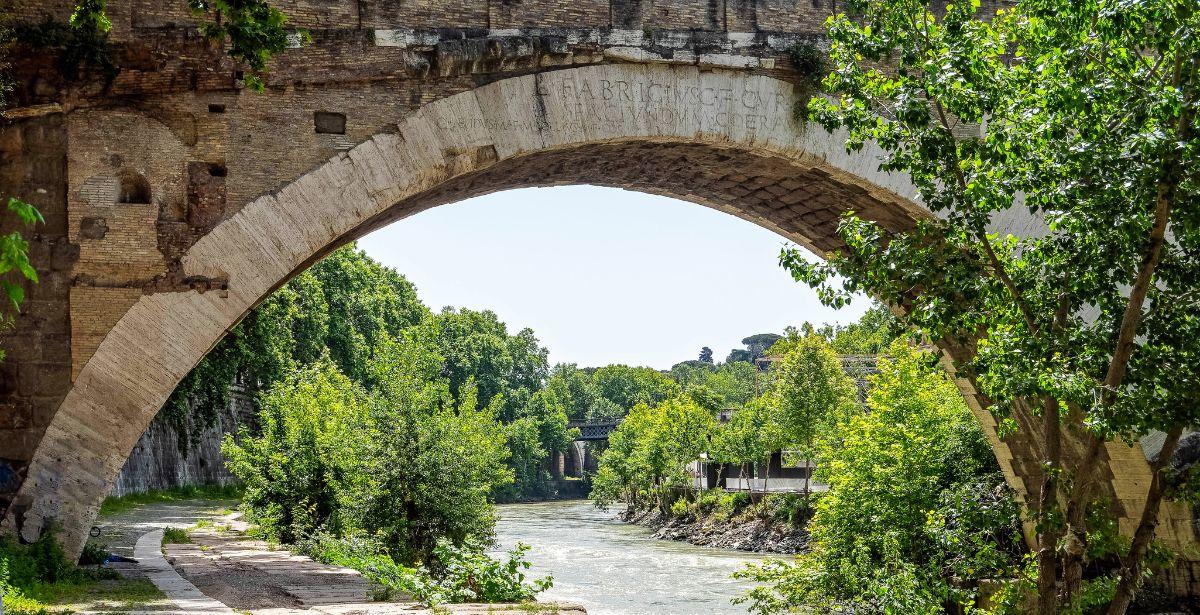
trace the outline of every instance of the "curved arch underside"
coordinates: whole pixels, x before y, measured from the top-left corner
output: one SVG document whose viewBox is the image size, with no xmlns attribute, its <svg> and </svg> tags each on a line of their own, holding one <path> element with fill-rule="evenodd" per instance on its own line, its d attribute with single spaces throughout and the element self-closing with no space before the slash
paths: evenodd
<svg viewBox="0 0 1200 615">
<path fill-rule="evenodd" d="M 791 83 L 739 72 L 703 72 L 696 68 L 621 64 L 569 69 L 502 80 L 431 103 L 397 122 L 395 130 L 379 134 L 276 191 L 252 201 L 195 243 L 180 260 L 180 277 L 216 281 L 217 291 L 170 291 L 144 295 L 118 321 L 80 372 L 45 433 L 3 527 L 32 540 L 52 519 L 63 527 L 67 548 L 78 551 L 101 502 L 137 440 L 177 384 L 241 317 L 275 288 L 329 250 L 371 230 L 433 206 L 507 188 L 587 183 L 662 194 L 720 209 L 767 227 L 822 254 L 838 247 L 834 226 L 840 213 L 850 208 L 893 229 L 905 228 L 926 212 L 911 200 L 913 189 L 904 178 L 878 172 L 878 153 L 870 148 L 847 155 L 840 137 L 794 121 L 793 108 L 799 98 Z M 1008 446 L 995 438 L 994 422 L 973 402 L 1012 485 L 1022 491 Z M 1128 457 L 1132 474 L 1140 471 L 1136 464 L 1139 451 Z"/>
<path fill-rule="evenodd" d="M 574 147 L 517 156 L 445 182 L 435 188 L 405 200 L 363 224 L 352 235 L 358 237 L 410 215 L 441 205 L 508 189 L 588 184 L 662 195 L 711 207 L 753 222 L 822 254 L 839 249 L 840 243 L 835 230 L 840 215 L 850 209 L 895 231 L 911 227 L 913 214 L 878 199 L 859 186 L 834 179 L 829 170 L 805 165 L 778 155 L 750 152 L 726 145 L 664 141 L 627 141 L 586 144 Z"/>
</svg>

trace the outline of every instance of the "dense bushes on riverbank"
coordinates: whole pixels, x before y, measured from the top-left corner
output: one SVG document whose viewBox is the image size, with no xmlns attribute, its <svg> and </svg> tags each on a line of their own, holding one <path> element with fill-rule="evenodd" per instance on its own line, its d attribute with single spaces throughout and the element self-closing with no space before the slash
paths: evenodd
<svg viewBox="0 0 1200 615">
<path fill-rule="evenodd" d="M 693 487 L 695 479 L 688 466 L 702 458 L 729 468 L 740 468 L 746 476 L 750 467 L 769 468 L 771 457 L 784 450 L 802 459 L 811 459 L 816 435 L 854 412 L 857 391 L 854 383 L 843 371 L 839 360 L 824 337 L 813 332 L 794 341 L 777 368 L 773 368 L 765 392 L 733 410 L 727 421 L 717 421 L 718 412 L 728 406 L 712 403 L 708 387 L 692 387 L 656 405 L 638 404 L 611 435 L 593 482 L 592 500 L 602 507 L 621 500 L 634 510 L 644 506 L 648 497 L 665 515 L 675 500 L 675 493 Z M 770 475 L 763 475 L 764 484 L 769 486 Z"/>
<path fill-rule="evenodd" d="M 776 561 L 742 572 L 741 577 L 759 584 L 745 599 L 756 614 L 792 613 L 797 605 L 868 612 L 936 613 L 948 605 L 970 605 L 977 599 L 984 580 L 1018 576 L 1024 554 L 1018 508 L 978 424 L 955 387 L 930 354 L 903 340 L 893 341 L 880 358 L 863 407 L 856 405 L 857 392 L 829 345 L 837 330 L 794 332 L 775 345 L 787 352 L 772 366 L 764 394 L 750 399 L 723 423 L 689 391 L 655 406 L 639 405 L 611 436 L 594 481 L 593 500 L 602 506 L 623 500 L 626 519 L 655 527 L 658 536 L 702 544 L 754 550 L 803 551 L 795 564 Z M 755 465 L 764 469 L 769 455 L 784 449 L 816 462 L 818 479 L 829 491 L 818 494 L 693 492 L 690 465 L 702 456 L 733 468 Z M 878 345 L 893 323 L 876 317 L 871 330 L 857 326 L 852 337 L 858 346 Z"/>
<path fill-rule="evenodd" d="M 745 597 L 754 614 L 792 613 L 794 605 L 802 604 L 821 609 L 850 609 L 856 612 L 941 613 L 946 606 L 975 604 L 982 581 L 1013 576 L 1022 564 L 1023 549 L 1018 506 L 1004 483 L 991 450 L 957 389 L 932 361 L 931 355 L 897 341 L 879 361 L 865 408 L 818 435 L 818 475 L 830 488 L 813 506 L 809 548 L 794 563 L 772 562 L 741 572 L 742 577 L 762 584 Z"/>
</svg>

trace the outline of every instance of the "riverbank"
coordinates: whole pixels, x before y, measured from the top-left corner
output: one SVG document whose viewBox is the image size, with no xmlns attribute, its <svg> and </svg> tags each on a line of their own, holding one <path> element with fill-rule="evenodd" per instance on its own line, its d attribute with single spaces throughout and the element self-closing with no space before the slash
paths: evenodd
<svg viewBox="0 0 1200 615">
<path fill-rule="evenodd" d="M 640 508 L 627 508 L 617 516 L 627 523 L 640 525 L 653 530 L 653 538 L 678 541 L 701 546 L 759 553 L 782 554 L 795 554 L 806 550 L 809 539 L 807 524 L 809 506 L 796 494 L 772 494 L 757 502 L 752 502 L 747 494 L 707 490 L 690 499 L 680 497 L 665 513 L 655 506 Z"/>
<path fill-rule="evenodd" d="M 626 522 L 641 525 L 654 531 L 652 536 L 657 539 L 685 542 L 693 545 L 758 553 L 783 554 L 795 554 L 805 550 L 809 537 L 805 528 L 773 520 L 754 517 L 731 519 L 718 519 L 711 516 L 698 518 L 663 515 L 655 509 L 620 513 L 620 518 Z"/>
</svg>

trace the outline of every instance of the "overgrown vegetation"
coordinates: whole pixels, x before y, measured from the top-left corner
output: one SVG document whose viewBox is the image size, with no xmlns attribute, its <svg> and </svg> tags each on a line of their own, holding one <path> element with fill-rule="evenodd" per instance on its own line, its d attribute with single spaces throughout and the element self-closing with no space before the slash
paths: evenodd
<svg viewBox="0 0 1200 615">
<path fill-rule="evenodd" d="M 823 85 L 829 95 L 812 98 L 807 116 L 832 131 L 844 131 L 850 151 L 873 141 L 885 152 L 879 170 L 910 177 L 922 203 L 938 214 L 905 231 L 889 230 L 849 213 L 838 228 L 846 249 L 827 263 L 811 264 L 797 251 L 785 250 L 781 261 L 831 305 L 843 305 L 851 292 L 866 292 L 902 309 L 920 335 L 956 349 L 957 370 L 975 380 L 1003 434 L 1038 454 L 1035 496 L 1026 504 L 1036 535 L 1036 611 L 1045 615 L 1082 608 L 1085 573 L 1100 582 L 1115 574 L 1109 615 L 1124 614 L 1148 570 L 1160 503 L 1169 496 L 1187 498 L 1167 472 L 1182 433 L 1200 423 L 1195 357 L 1200 354 L 1200 203 L 1198 116 L 1200 98 L 1200 14 L 1195 3 L 1172 0 L 1093 1 L 1026 0 L 982 16 L 979 1 L 950 4 L 940 13 L 918 0 L 858 1 L 828 23 L 832 68 Z M 1126 497 L 1146 503 L 1130 545 L 1120 553 L 1118 566 L 1093 557 L 1093 509 L 1116 507 L 1097 469 L 1108 441 L 1134 442 L 1154 429 L 1165 432 L 1165 444 L 1152 461 L 1149 485 Z M 994 233 L 993 220 L 1029 220 L 1036 229 L 1022 237 Z M 929 572 L 899 570 L 897 583 Z"/>
<path fill-rule="evenodd" d="M 728 421 L 716 421 L 716 410 L 691 397 L 693 391 L 706 389 L 685 378 L 685 390 L 657 405 L 638 405 L 611 436 L 593 483 L 592 499 L 601 507 L 623 500 L 630 511 L 656 509 L 662 516 L 709 523 L 755 523 L 766 520 L 783 525 L 807 527 L 809 548 L 795 563 L 773 561 L 738 573 L 756 587 L 742 599 L 758 615 L 795 612 L 932 613 L 975 604 L 983 591 L 997 604 L 1014 603 L 1022 595 L 1019 589 L 993 596 L 993 579 L 1014 579 L 1026 573 L 1020 511 L 977 421 L 932 354 L 910 343 L 892 314 L 876 306 L 854 325 L 791 329 L 765 352 L 771 358 L 770 371 L 743 380 L 759 389 L 743 403 L 729 408 Z M 829 490 L 811 494 L 807 477 L 797 493 L 770 493 L 772 458 L 784 452 L 796 459 L 813 461 L 818 469 L 816 481 Z M 868 395 L 862 403 L 837 354 L 879 353 L 876 374 L 867 378 Z M 694 473 L 700 459 L 722 468 L 718 480 L 743 491 L 693 490 Z M 677 371 L 689 377 L 715 371 L 692 362 Z"/>
<path fill-rule="evenodd" d="M 5 613 L 13 615 L 44 615 L 64 612 L 63 605 L 91 604 L 102 601 L 118 601 L 127 608 L 162 598 L 162 594 L 149 581 L 123 579 L 110 569 L 77 567 L 62 551 L 52 531 L 48 532 L 32 544 L 21 545 L 6 537 L 0 537 L 0 589 Z"/>
<path fill-rule="evenodd" d="M 364 538 L 348 540 L 319 533 L 299 544 L 301 551 L 324 563 L 355 568 L 383 589 L 377 597 L 383 599 L 409 597 L 431 606 L 449 603 L 517 603 L 533 601 L 536 595 L 552 586 L 550 577 L 526 580 L 526 572 L 531 565 L 525 558 L 528 547 L 520 543 L 500 561 L 485 554 L 485 545 L 475 540 L 467 540 L 460 547 L 447 540 L 439 540 L 427 562 L 415 567 L 398 564 L 380 544 Z"/>
<path fill-rule="evenodd" d="M 253 71 L 244 78 L 246 85 L 255 90 L 263 90 L 263 78 L 270 58 L 286 49 L 289 43 L 289 32 L 286 26 L 286 16 L 264 0 L 186 0 L 187 5 L 196 16 L 212 18 L 201 25 L 201 30 L 208 38 L 228 43 L 227 54 Z M 113 26 L 105 13 L 107 0 L 80 0 L 70 19 L 71 27 L 83 36 L 102 41 Z M 296 29 L 292 32 L 302 41 L 310 39 L 306 30 Z"/>
<path fill-rule="evenodd" d="M 29 260 L 29 244 L 18 229 L 0 236 L 0 288 L 6 299 L 0 309 L 0 332 L 12 326 L 14 313 L 19 311 L 25 297 L 25 282 L 37 283 L 38 277 L 34 264 Z M 14 218 L 18 226 L 30 227 L 44 222 L 42 215 L 35 207 L 15 197 L 9 197 L 6 204 L 8 216 Z M 0 348 L 0 362 L 4 359 L 4 351 Z"/>
<path fill-rule="evenodd" d="M 663 513 L 669 512 L 678 491 L 692 488 L 694 478 L 687 467 L 704 456 L 710 462 L 736 470 L 739 477 L 749 477 L 751 467 L 770 468 L 770 458 L 786 449 L 804 459 L 811 458 L 816 434 L 853 410 L 856 391 L 854 383 L 843 373 L 840 362 L 824 338 L 813 333 L 792 345 L 768 379 L 747 363 L 749 374 L 735 361 L 711 369 L 693 365 L 677 366 L 675 371 L 686 384 L 684 390 L 656 405 L 639 404 L 611 435 L 593 482 L 592 499 L 601 506 L 624 500 L 631 508 L 654 505 Z M 734 382 L 743 389 L 738 395 L 718 396 L 705 382 L 713 382 L 716 376 L 742 373 Z M 727 422 L 718 422 L 717 413 L 741 400 Z M 761 395 L 757 395 L 760 375 L 766 383 Z M 761 476 L 765 487 L 769 485 L 769 470 Z M 771 343 L 776 345 L 781 338 L 775 335 Z"/>
<path fill-rule="evenodd" d="M 13 29 L 12 41 L 39 53 L 54 53 L 57 57 L 57 67 L 64 77 L 70 80 L 78 78 L 82 72 L 96 70 L 103 76 L 110 79 L 115 76 L 118 70 L 108 41 L 107 30 L 73 27 L 69 24 L 48 19 L 38 24 L 21 24 Z"/>
<path fill-rule="evenodd" d="M 167 544 L 187 544 L 193 542 L 186 529 L 175 527 L 168 527 L 164 529 L 162 544 L 166 545 Z"/>
</svg>

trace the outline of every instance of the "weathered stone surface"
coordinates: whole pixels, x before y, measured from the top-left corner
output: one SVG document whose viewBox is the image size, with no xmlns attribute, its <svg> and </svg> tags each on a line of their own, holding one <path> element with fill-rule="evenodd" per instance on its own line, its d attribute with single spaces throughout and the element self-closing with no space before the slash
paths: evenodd
<svg viewBox="0 0 1200 615">
<path fill-rule="evenodd" d="M 179 435 L 171 425 L 155 420 L 140 437 L 116 478 L 110 495 L 117 496 L 189 486 L 235 484 L 237 480 L 225 465 L 220 449 L 226 434 L 236 435 L 241 427 L 250 427 L 257 419 L 253 400 L 239 389 L 235 389 L 227 406 L 223 408 L 212 425 L 194 430 L 192 441 L 181 443 Z"/>
<path fill-rule="evenodd" d="M 793 110 L 808 94 L 788 69 L 790 45 L 816 36 L 833 5 L 675 0 L 556 0 L 496 3 L 471 0 L 333 2 L 294 0 L 282 7 L 296 26 L 312 29 L 313 43 L 295 46 L 273 60 L 266 94 L 242 92 L 236 66 L 194 30 L 197 19 L 175 0 L 110 1 L 117 75 L 67 84 L 42 49 L 17 53 L 14 122 L 0 127 L 0 191 L 25 196 L 43 208 L 48 223 L 34 253 L 45 275 L 29 312 L 1 342 L 11 355 L 0 367 L 0 409 L 13 417 L 0 422 L 0 503 L 4 528 L 30 539 L 56 520 L 74 549 L 138 438 L 178 382 L 241 316 L 281 282 L 335 247 L 378 227 L 430 207 L 497 190 L 527 186 L 590 183 L 668 195 L 738 215 L 823 254 L 840 247 L 834 229 L 839 214 L 851 208 L 893 229 L 905 228 L 925 213 L 905 177 L 878 172 L 879 151 L 846 152 L 842 137 L 796 121 Z M 1009 482 L 1024 495 L 1040 471 L 1027 443 L 997 437 L 994 423 L 968 377 L 958 381 L 988 435 Z M 1142 450 L 1118 445 L 1108 449 L 1110 487 L 1120 500 L 1125 528 L 1139 513 L 1149 468 Z M 44 15 L 64 19 L 73 4 L 67 0 L 12 0 L 13 18 L 37 21 Z M 1186 509 L 1169 506 L 1159 535 L 1171 544 L 1194 542 Z"/>
</svg>

